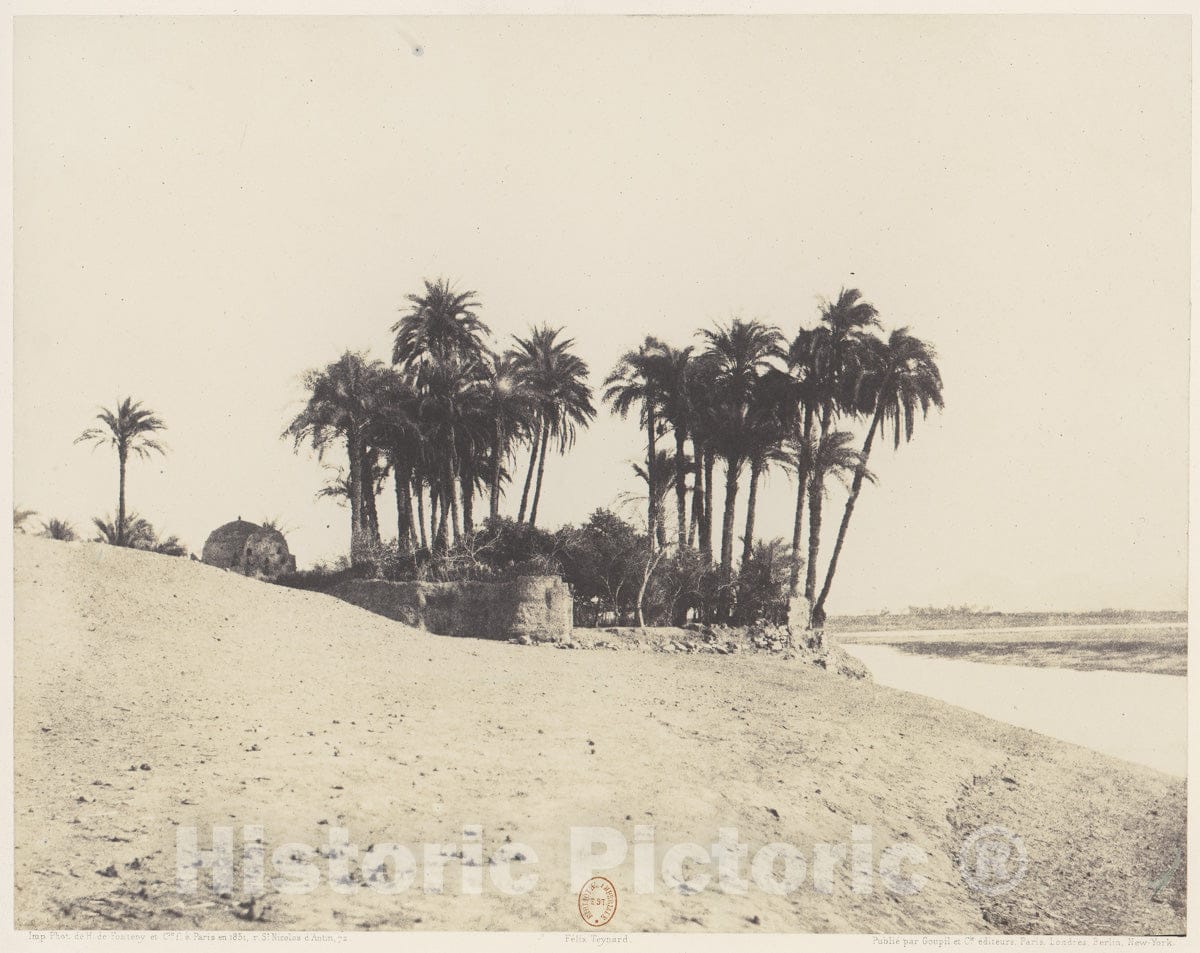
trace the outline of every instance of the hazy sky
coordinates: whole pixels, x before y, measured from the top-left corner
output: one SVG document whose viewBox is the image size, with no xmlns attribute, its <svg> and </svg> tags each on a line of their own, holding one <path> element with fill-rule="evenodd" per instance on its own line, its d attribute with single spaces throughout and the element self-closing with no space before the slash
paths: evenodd
<svg viewBox="0 0 1200 953">
<path fill-rule="evenodd" d="M 735 315 L 772 320 L 791 334 L 843 285 L 860 287 L 890 327 L 906 325 L 938 347 L 948 407 L 895 454 L 886 443 L 872 459 L 881 485 L 863 490 L 830 604 L 832 612 L 963 601 L 1003 608 L 1186 607 L 1190 160 L 1190 26 L 1187 18 L 797 18 L 259 19 L 18 19 L 15 32 L 15 499 L 82 527 L 116 507 L 114 455 L 71 445 L 100 405 L 128 392 L 158 410 L 170 425 L 168 458 L 130 466 L 130 505 L 198 551 L 210 529 L 231 518 L 282 518 L 301 566 L 347 549 L 347 511 L 312 496 L 326 477 L 318 462 L 278 438 L 303 398 L 298 375 L 352 347 L 388 357 L 391 325 L 423 277 L 445 276 L 476 292 L 499 342 L 536 321 L 565 325 L 598 381 L 646 332 L 687 344 L 697 328 Z M 602 413 L 569 456 L 548 460 L 543 523 L 575 522 L 634 486 L 629 462 L 640 453 L 636 425 Z M 781 473 L 765 484 L 757 531 L 789 538 L 794 491 Z M 831 542 L 844 492 L 827 504 Z M 380 519 L 395 520 L 385 492 Z"/>
</svg>

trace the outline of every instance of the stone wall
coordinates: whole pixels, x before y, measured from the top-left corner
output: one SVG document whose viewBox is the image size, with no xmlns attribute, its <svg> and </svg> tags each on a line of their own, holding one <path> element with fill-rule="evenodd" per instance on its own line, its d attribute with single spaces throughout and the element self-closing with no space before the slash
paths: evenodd
<svg viewBox="0 0 1200 953">
<path fill-rule="evenodd" d="M 390 582 L 378 580 L 351 580 L 339 584 L 330 594 L 375 613 L 438 634 L 505 640 L 515 638 L 536 642 L 569 640 L 573 624 L 573 601 L 569 587 L 556 576 L 522 576 L 514 581 L 501 583 L 467 582 L 450 583 Z"/>
</svg>

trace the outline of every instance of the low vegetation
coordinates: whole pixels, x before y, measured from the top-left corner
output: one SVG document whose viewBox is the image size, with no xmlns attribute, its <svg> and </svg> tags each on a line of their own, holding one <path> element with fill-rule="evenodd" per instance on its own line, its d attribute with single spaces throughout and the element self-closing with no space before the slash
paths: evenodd
<svg viewBox="0 0 1200 953">
<path fill-rule="evenodd" d="M 377 544 L 358 564 L 347 560 L 279 577 L 280 585 L 324 592 L 351 578 L 435 581 L 500 581 L 522 575 L 556 574 L 570 583 L 575 598 L 575 623 L 579 626 L 646 625 L 679 625 L 689 618 L 703 622 L 716 621 L 724 584 L 717 569 L 689 550 L 650 552 L 646 533 L 610 510 L 598 509 L 582 524 L 564 526 L 553 532 L 501 517 L 489 520 L 442 552 L 425 549 L 407 553 L 393 542 Z M 758 621 L 781 622 L 786 618 L 789 580 L 787 550 L 781 540 L 759 541 L 730 583 L 736 590 L 734 622 L 742 625 Z"/>
</svg>

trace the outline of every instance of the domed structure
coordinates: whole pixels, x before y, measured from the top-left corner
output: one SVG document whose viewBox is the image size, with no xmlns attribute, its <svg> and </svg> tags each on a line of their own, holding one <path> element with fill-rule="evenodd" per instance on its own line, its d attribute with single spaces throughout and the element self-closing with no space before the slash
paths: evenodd
<svg viewBox="0 0 1200 953">
<path fill-rule="evenodd" d="M 271 580 L 286 572 L 294 572 L 296 567 L 295 557 L 291 555 L 285 537 L 276 529 L 245 521 L 240 518 L 223 525 L 210 534 L 203 548 L 202 561 L 206 564 L 235 571 L 248 576 Z"/>
</svg>

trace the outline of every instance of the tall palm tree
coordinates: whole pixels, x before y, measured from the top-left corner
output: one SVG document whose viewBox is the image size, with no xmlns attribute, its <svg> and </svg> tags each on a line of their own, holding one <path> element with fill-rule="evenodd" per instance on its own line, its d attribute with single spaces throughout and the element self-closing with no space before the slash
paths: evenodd
<svg viewBox="0 0 1200 953">
<path fill-rule="evenodd" d="M 690 411 L 689 431 L 693 447 L 693 510 L 691 522 L 704 566 L 712 565 L 713 559 L 713 472 L 715 467 L 716 453 L 712 440 L 715 429 L 716 410 L 715 395 L 716 366 L 710 355 L 702 353 L 693 358 L 690 367 L 689 395 Z M 693 532 L 689 528 L 689 544 Z"/>
<path fill-rule="evenodd" d="M 419 398 L 413 373 L 393 369 L 381 371 L 370 416 L 366 428 L 368 441 L 384 453 L 394 483 L 397 511 L 397 541 L 401 551 L 410 552 L 418 546 L 418 538 L 412 506 L 412 495 L 414 479 L 424 461 L 426 449 L 417 407 Z"/>
<path fill-rule="evenodd" d="M 859 289 L 842 289 L 834 302 L 824 301 L 821 306 L 820 324 L 809 336 L 816 397 L 820 407 L 820 431 L 822 439 L 827 435 L 838 412 L 849 399 L 856 376 L 857 354 L 864 340 L 873 337 L 871 330 L 880 326 L 877 309 L 863 299 Z"/>
<path fill-rule="evenodd" d="M 487 462 L 489 489 L 489 516 L 493 519 L 498 518 L 502 481 L 505 473 L 504 462 L 509 455 L 515 440 L 522 437 L 530 438 L 534 427 L 534 405 L 532 397 L 523 383 L 520 366 L 511 354 L 489 356 L 486 367 L 484 401 L 490 419 L 491 435 L 490 455 Z"/>
<path fill-rule="evenodd" d="M 794 342 L 791 356 L 805 383 L 804 389 L 814 406 L 815 425 L 806 412 L 804 429 L 808 433 L 799 435 L 792 444 L 809 455 L 807 460 L 797 459 L 797 468 L 808 481 L 807 495 L 810 506 L 813 498 L 824 498 L 824 486 L 820 485 L 828 473 L 816 466 L 812 456 L 826 443 L 839 417 L 859 417 L 865 410 L 856 388 L 862 351 L 874 337 L 872 330 L 879 327 L 878 310 L 863 298 L 860 290 L 842 288 L 834 301 L 822 300 L 819 324 L 806 334 L 802 332 Z M 807 567 L 805 596 L 811 606 L 815 597 L 815 566 L 812 560 L 814 548 L 819 549 L 819 541 L 811 538 L 812 519 L 810 514 L 809 562 Z"/>
<path fill-rule="evenodd" d="M 145 460 L 153 453 L 166 454 L 166 448 L 154 435 L 166 429 L 166 425 L 156 413 L 128 397 L 118 401 L 115 411 L 104 408 L 97 415 L 100 425 L 89 428 L 76 438 L 75 443 L 88 442 L 96 446 L 106 445 L 115 448 L 118 457 L 119 477 L 116 534 L 119 545 L 124 543 L 126 519 L 126 477 L 127 463 L 131 453 Z"/>
<path fill-rule="evenodd" d="M 347 351 L 336 361 L 323 368 L 307 372 L 303 380 L 309 396 L 305 407 L 289 424 L 282 436 L 291 439 L 295 449 L 308 440 L 320 460 L 334 442 L 343 441 L 347 454 L 351 517 L 351 562 L 357 563 L 366 559 L 369 548 L 369 528 L 365 515 L 364 494 L 373 491 L 374 474 L 367 469 L 368 430 L 386 367 L 380 361 L 371 359 L 364 353 Z"/>
<path fill-rule="evenodd" d="M 795 382 L 794 392 L 798 402 L 794 431 L 788 444 L 792 451 L 792 466 L 796 476 L 797 492 L 794 516 L 789 579 L 789 594 L 794 597 L 799 591 L 800 570 L 805 561 L 803 543 L 804 518 L 812 467 L 811 453 L 815 419 L 820 406 L 820 394 L 816 357 L 816 345 L 820 338 L 819 331 L 801 328 L 789 347 L 787 359 L 788 370 Z"/>
<path fill-rule="evenodd" d="M 537 460 L 537 474 L 528 522 L 535 525 L 542 490 L 547 448 L 552 440 L 561 454 L 573 445 L 579 429 L 587 427 L 596 414 L 588 381 L 589 367 L 573 350 L 575 340 L 558 338 L 564 329 L 544 325 L 531 328 L 526 338 L 514 337 L 514 345 L 508 352 L 518 379 L 532 402 L 537 425 L 530 462 L 531 474 L 535 456 Z M 518 522 L 523 520 L 530 481 L 527 475 Z"/>
<path fill-rule="evenodd" d="M 750 473 L 742 557 L 743 564 L 749 560 L 754 550 L 753 541 L 759 480 L 773 464 L 791 462 L 782 445 L 793 429 L 796 412 L 796 385 L 792 378 L 786 374 L 771 368 L 756 379 L 752 392 L 744 426 L 744 438 Z"/>
<path fill-rule="evenodd" d="M 899 449 L 902 433 L 905 443 L 912 438 L 917 411 L 925 418 L 931 407 L 944 408 L 941 377 L 934 348 L 911 334 L 906 327 L 892 331 L 886 343 L 877 340 L 865 353 L 860 388 L 875 407 L 861 451 L 824 582 L 813 611 L 814 625 L 824 625 L 826 601 L 830 591 L 853 511 L 864 480 L 871 479 L 866 468 L 876 432 L 891 424 L 894 448 Z"/>
<path fill-rule="evenodd" d="M 690 463 L 686 450 L 686 443 L 691 435 L 694 413 L 692 386 L 695 377 L 692 347 L 676 348 L 664 344 L 658 367 L 658 374 L 661 393 L 661 417 L 672 429 L 676 449 L 672 457 L 673 477 L 670 481 L 674 486 L 676 501 L 677 541 L 680 548 L 689 544 L 687 505 L 687 476 Z"/>
<path fill-rule="evenodd" d="M 405 367 L 429 361 L 442 361 L 454 358 L 470 360 L 480 357 L 485 349 L 483 341 L 490 332 L 475 311 L 479 306 L 474 291 L 456 292 L 445 278 L 433 282 L 424 281 L 425 291 L 423 295 L 411 294 L 406 297 L 411 305 L 409 311 L 390 328 L 395 336 L 391 363 Z"/>
<path fill-rule="evenodd" d="M 874 475 L 867 470 L 859 452 L 850 445 L 854 438 L 852 433 L 844 431 L 835 431 L 826 435 L 811 452 L 813 471 L 809 487 L 809 540 L 806 585 L 806 596 L 812 603 L 812 595 L 807 595 L 815 590 L 817 565 L 819 553 L 826 479 L 832 477 L 845 484 L 849 482 L 850 475 L 861 472 L 863 477 L 874 482 Z"/>
<path fill-rule="evenodd" d="M 640 425 L 646 430 L 646 479 L 648 487 L 647 530 L 650 552 L 654 551 L 658 541 L 659 457 L 656 444 L 661 421 L 660 414 L 664 399 L 664 372 L 666 345 L 652 336 L 648 336 L 636 351 L 631 350 L 622 355 L 614 369 L 604 381 L 603 399 L 624 419 L 634 407 L 638 409 Z"/>
<path fill-rule="evenodd" d="M 462 477 L 465 472 L 471 475 L 470 460 L 477 448 L 487 443 L 483 402 L 487 399 L 484 378 L 479 360 L 453 358 L 423 365 L 416 376 L 417 414 L 427 448 L 427 479 L 438 500 L 433 515 L 437 521 L 432 540 L 437 548 L 444 549 L 463 535 L 461 503 L 468 514 L 474 487 L 473 478 L 468 487 L 464 487 Z"/>
<path fill-rule="evenodd" d="M 715 451 L 725 462 L 726 483 L 721 542 L 721 574 L 727 590 L 732 576 L 734 525 L 740 474 L 750 450 L 746 424 L 751 405 L 751 397 L 758 378 L 772 369 L 784 356 L 782 335 L 778 328 L 758 322 L 735 319 L 729 325 L 703 331 L 707 354 L 713 369 L 713 410 L 710 425 L 710 441 Z"/>
</svg>

